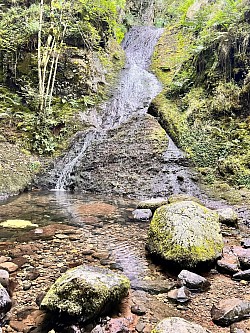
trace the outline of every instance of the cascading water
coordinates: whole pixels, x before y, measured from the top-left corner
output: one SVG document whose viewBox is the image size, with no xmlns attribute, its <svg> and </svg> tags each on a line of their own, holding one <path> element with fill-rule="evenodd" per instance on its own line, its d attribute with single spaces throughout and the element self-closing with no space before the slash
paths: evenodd
<svg viewBox="0 0 250 333">
<path fill-rule="evenodd" d="M 155 76 L 147 71 L 150 64 L 150 60 L 156 43 L 163 31 L 162 29 L 158 29 L 151 27 L 134 27 L 128 32 L 123 41 L 122 45 L 126 55 L 126 64 L 120 75 L 120 80 L 113 94 L 112 98 L 101 106 L 99 110 L 90 110 L 86 113 L 82 114 L 82 118 L 89 123 L 93 125 L 89 132 L 85 133 L 76 146 L 66 154 L 59 164 L 59 168 L 63 165 L 62 169 L 55 168 L 57 179 L 55 189 L 60 190 L 67 189 L 69 180 L 78 161 L 82 159 L 87 148 L 95 141 L 97 141 L 104 137 L 107 132 L 125 122 L 132 116 L 136 114 L 145 114 L 152 100 L 161 90 L 161 86 Z"/>
</svg>

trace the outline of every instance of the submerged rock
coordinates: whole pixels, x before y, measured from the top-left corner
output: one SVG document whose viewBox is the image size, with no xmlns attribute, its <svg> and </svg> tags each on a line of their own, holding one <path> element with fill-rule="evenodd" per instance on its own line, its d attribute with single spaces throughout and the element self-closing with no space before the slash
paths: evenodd
<svg viewBox="0 0 250 333">
<path fill-rule="evenodd" d="M 192 290 L 198 291 L 202 291 L 206 290 L 210 287 L 210 283 L 208 280 L 201 276 L 197 274 L 186 270 L 182 270 L 178 276 L 178 283 L 179 285 L 184 286 Z"/>
<path fill-rule="evenodd" d="M 9 295 L 6 289 L 0 284 L 0 321 L 6 313 L 11 309 L 12 303 Z"/>
<path fill-rule="evenodd" d="M 175 262 L 185 267 L 193 267 L 198 264 L 216 259 L 221 253 L 223 246 L 222 236 L 220 230 L 218 214 L 192 201 L 183 201 L 163 206 L 157 209 L 150 224 L 148 235 L 147 247 L 150 252 L 157 255 L 166 260 Z"/>
<path fill-rule="evenodd" d="M 150 332 L 153 333 L 202 333 L 208 333 L 210 332 L 198 324 L 187 321 L 184 319 L 177 317 L 170 317 L 165 319 L 164 319 L 156 325 L 156 327 Z"/>
<path fill-rule="evenodd" d="M 37 224 L 33 224 L 31 221 L 25 220 L 20 220 L 16 219 L 18 220 L 7 220 L 3 222 L 0 223 L 0 227 L 1 226 L 5 228 L 12 228 L 17 229 L 22 228 L 35 227 L 35 228 L 39 226 Z"/>
<path fill-rule="evenodd" d="M 247 301 L 236 298 L 230 298 L 232 299 L 228 299 L 222 300 L 212 307 L 211 312 L 212 320 L 217 324 L 223 326 L 228 326 L 233 323 L 241 320 L 250 316 L 250 301 Z"/>
<path fill-rule="evenodd" d="M 98 267 L 84 266 L 79 266 L 69 270 L 56 281 L 45 296 L 41 303 L 40 308 L 46 310 L 64 314 L 76 317 L 83 322 L 95 318 L 109 309 L 113 305 L 118 302 L 127 295 L 130 284 L 128 278 L 123 275 L 115 273 L 107 269 L 103 269 Z"/>
</svg>

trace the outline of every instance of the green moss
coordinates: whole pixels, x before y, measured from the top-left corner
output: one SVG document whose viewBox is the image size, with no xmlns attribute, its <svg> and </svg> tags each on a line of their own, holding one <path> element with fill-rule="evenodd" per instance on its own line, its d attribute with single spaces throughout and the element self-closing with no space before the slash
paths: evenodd
<svg viewBox="0 0 250 333">
<path fill-rule="evenodd" d="M 153 141 L 154 149 L 158 151 L 160 154 L 166 151 L 168 146 L 168 139 L 165 131 L 163 128 L 159 127 L 160 128 L 154 128 L 150 135 L 150 140 L 152 140 Z"/>
</svg>

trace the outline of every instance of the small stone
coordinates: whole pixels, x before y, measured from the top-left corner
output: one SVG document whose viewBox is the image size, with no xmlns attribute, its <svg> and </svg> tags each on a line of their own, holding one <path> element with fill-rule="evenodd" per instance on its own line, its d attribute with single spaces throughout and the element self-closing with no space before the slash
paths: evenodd
<svg viewBox="0 0 250 333">
<path fill-rule="evenodd" d="M 23 290 L 26 291 L 30 289 L 32 285 L 30 281 L 24 281 L 23 284 Z"/>
<path fill-rule="evenodd" d="M 142 305 L 137 304 L 132 306 L 131 307 L 131 312 L 139 316 L 141 316 L 145 315 L 147 311 L 145 307 Z"/>
<path fill-rule="evenodd" d="M 235 226 L 237 226 L 238 216 L 236 212 L 230 207 L 227 207 L 223 208 L 217 209 L 217 212 L 219 216 L 219 221 L 224 224 Z"/>
<path fill-rule="evenodd" d="M 185 303 L 189 301 L 191 296 L 191 292 L 184 286 L 179 289 L 175 289 L 168 292 L 168 297 L 169 299 L 179 303 Z"/>
<path fill-rule="evenodd" d="M 233 276 L 233 279 L 238 280 L 245 280 L 250 281 L 250 269 L 242 271 L 241 271 L 237 273 L 236 272 Z"/>
<path fill-rule="evenodd" d="M 9 285 L 9 274 L 7 270 L 0 269 L 0 284 L 5 288 L 7 288 Z"/>
<path fill-rule="evenodd" d="M 139 322 L 136 326 L 135 328 L 138 333 L 140 333 L 144 331 L 145 327 L 145 323 Z"/>
<path fill-rule="evenodd" d="M 14 264 L 16 263 L 10 262 L 5 262 L 0 264 L 0 269 L 4 269 L 8 271 L 10 273 L 14 272 L 18 269 L 18 265 Z"/>
<path fill-rule="evenodd" d="M 242 246 L 245 248 L 250 248 L 250 238 L 247 238 L 242 241 Z"/>
<path fill-rule="evenodd" d="M 152 216 L 152 211 L 149 209 L 137 209 L 132 212 L 133 217 L 135 220 L 144 221 L 148 221 Z"/>
<path fill-rule="evenodd" d="M 61 240 L 65 239 L 68 239 L 70 237 L 68 235 L 62 234 L 55 234 L 55 237 L 59 239 L 63 239 Z"/>
<path fill-rule="evenodd" d="M 203 277 L 199 275 L 186 270 L 182 270 L 178 276 L 178 283 L 179 285 L 184 286 L 191 290 L 202 291 L 203 291 L 207 290 L 210 286 L 210 284 L 208 280 Z"/>
</svg>

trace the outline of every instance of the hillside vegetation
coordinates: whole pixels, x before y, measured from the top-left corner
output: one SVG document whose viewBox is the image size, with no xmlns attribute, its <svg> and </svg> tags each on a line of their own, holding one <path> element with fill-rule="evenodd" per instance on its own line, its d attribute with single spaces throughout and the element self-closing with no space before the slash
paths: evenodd
<svg viewBox="0 0 250 333">
<path fill-rule="evenodd" d="M 163 125 L 181 148 L 185 150 L 206 182 L 225 181 L 234 186 L 250 188 L 250 112 L 249 108 L 250 94 L 250 13 L 248 1 L 232 0 L 220 1 L 198 0 L 200 1 L 188 0 L 184 1 L 159 1 L 159 6 L 164 5 L 165 11 L 160 11 L 155 23 L 165 27 L 165 31 L 158 44 L 154 57 L 152 68 L 163 83 L 165 89 L 155 100 L 151 108 L 150 112 L 159 116 Z"/>
<path fill-rule="evenodd" d="M 123 54 L 118 44 L 124 34 L 119 23 L 120 12 L 126 2 L 122 0 L 96 0 L 90 1 L 84 0 L 36 1 L 20 0 L 18 1 L 3 1 L 0 8 L 0 107 L 1 129 L 5 140 L 12 143 L 19 143 L 26 149 L 41 154 L 52 154 L 66 142 L 64 141 L 79 129 L 79 112 L 99 102 L 109 90 L 108 85 L 112 82 L 123 62 Z"/>
</svg>

